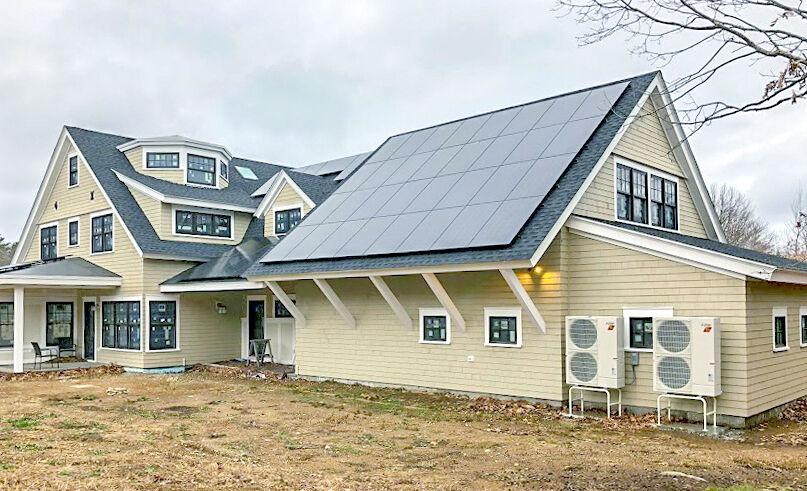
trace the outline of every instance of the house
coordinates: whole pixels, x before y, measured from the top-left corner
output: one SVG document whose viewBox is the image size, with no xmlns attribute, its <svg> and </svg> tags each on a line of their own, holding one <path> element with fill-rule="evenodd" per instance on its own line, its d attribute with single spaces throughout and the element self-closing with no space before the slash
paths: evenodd
<svg viewBox="0 0 807 491">
<path fill-rule="evenodd" d="M 270 338 L 277 361 L 292 365 L 300 377 L 534 399 L 559 404 L 568 399 L 564 331 L 568 316 L 611 316 L 623 320 L 626 379 L 622 399 L 630 408 L 655 408 L 658 394 L 653 385 L 653 320 L 686 315 L 720 320 L 719 366 L 723 388 L 717 400 L 720 420 L 737 426 L 759 418 L 807 392 L 807 264 L 726 245 L 696 160 L 680 129 L 661 74 L 656 72 L 392 136 L 374 151 L 298 168 L 236 158 L 223 146 L 177 136 L 135 139 L 69 127 L 62 131 L 10 267 L 0 271 L 0 359 L 18 369 L 31 358 L 30 341 L 49 346 L 66 337 L 88 359 L 144 370 L 248 357 L 250 339 Z M 698 409 L 684 400 L 680 409 Z"/>
</svg>

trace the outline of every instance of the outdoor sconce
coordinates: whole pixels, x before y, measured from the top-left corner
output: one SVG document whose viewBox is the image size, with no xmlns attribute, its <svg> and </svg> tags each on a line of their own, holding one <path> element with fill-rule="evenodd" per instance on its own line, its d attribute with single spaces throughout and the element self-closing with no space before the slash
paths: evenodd
<svg viewBox="0 0 807 491">
<path fill-rule="evenodd" d="M 223 315 L 227 313 L 227 307 L 224 303 L 217 302 L 215 307 L 218 314 L 222 314 Z"/>
</svg>

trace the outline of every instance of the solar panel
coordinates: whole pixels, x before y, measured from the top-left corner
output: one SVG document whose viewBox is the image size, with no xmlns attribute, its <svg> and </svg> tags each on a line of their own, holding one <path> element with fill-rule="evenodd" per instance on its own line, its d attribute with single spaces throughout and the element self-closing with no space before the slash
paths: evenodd
<svg viewBox="0 0 807 491">
<path fill-rule="evenodd" d="M 432 251 L 458 248 L 506 245 L 512 241 L 623 92 L 628 83 L 620 83 L 591 90 L 574 93 L 391 137 L 343 182 L 341 187 L 321 205 L 315 208 L 303 222 L 263 258 L 264 262 Z"/>
</svg>

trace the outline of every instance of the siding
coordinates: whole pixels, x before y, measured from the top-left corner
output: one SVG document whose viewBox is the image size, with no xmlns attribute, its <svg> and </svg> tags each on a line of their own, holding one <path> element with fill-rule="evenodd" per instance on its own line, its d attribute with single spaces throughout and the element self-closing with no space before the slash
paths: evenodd
<svg viewBox="0 0 807 491">
<path fill-rule="evenodd" d="M 274 214 L 275 208 L 279 208 L 299 204 L 301 205 L 301 216 L 304 216 L 311 211 L 311 208 L 305 201 L 292 187 L 285 183 L 281 189 L 272 206 L 268 208 L 264 216 L 265 220 L 264 236 L 268 237 L 275 236 Z"/>
<path fill-rule="evenodd" d="M 652 103 L 649 99 L 640 112 L 640 116 L 633 121 L 591 184 L 576 207 L 574 213 L 580 215 L 612 220 L 615 220 L 614 155 L 626 158 L 648 167 L 664 171 L 679 177 L 679 212 L 680 230 L 683 234 L 700 237 L 706 237 L 706 233 L 691 196 L 688 184 L 681 169 L 673 157 L 671 148 Z"/>
</svg>

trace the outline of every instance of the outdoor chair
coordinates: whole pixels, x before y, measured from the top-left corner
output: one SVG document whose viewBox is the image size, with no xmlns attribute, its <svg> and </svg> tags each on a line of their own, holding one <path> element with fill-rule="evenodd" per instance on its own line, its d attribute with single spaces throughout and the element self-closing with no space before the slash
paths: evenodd
<svg viewBox="0 0 807 491">
<path fill-rule="evenodd" d="M 59 358 L 63 357 L 67 354 L 77 355 L 77 349 L 76 345 L 71 342 L 71 338 L 67 337 L 60 337 L 56 339 L 58 348 L 57 351 Z"/>
<path fill-rule="evenodd" d="M 55 361 L 57 368 L 59 367 L 58 353 L 51 348 L 42 349 L 37 342 L 32 342 L 33 349 L 35 354 L 34 369 L 36 369 L 38 362 L 40 370 L 42 367 L 42 361 L 48 361 L 52 367 Z"/>
<path fill-rule="evenodd" d="M 274 362 L 271 346 L 271 339 L 256 339 L 250 341 L 250 351 L 252 355 L 254 355 L 257 365 L 261 366 L 264 362 L 268 355 L 270 364 Z M 249 359 L 247 363 L 249 365 Z"/>
</svg>

